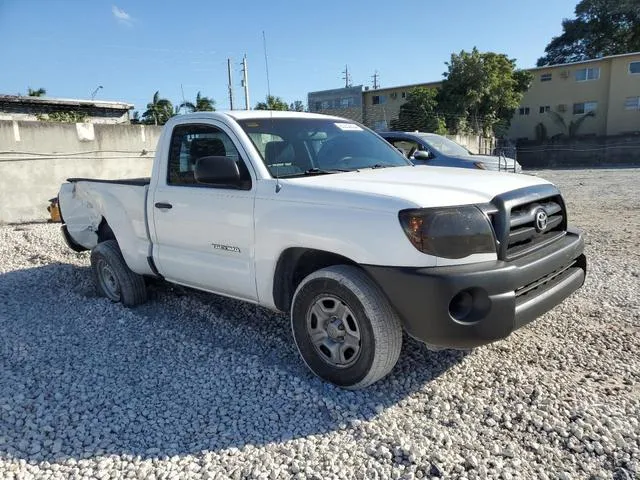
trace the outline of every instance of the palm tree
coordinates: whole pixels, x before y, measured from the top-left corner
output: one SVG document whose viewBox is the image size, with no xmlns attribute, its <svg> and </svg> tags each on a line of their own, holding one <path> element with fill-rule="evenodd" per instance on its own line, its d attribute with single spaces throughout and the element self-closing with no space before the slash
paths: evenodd
<svg viewBox="0 0 640 480">
<path fill-rule="evenodd" d="M 259 110 L 276 110 L 285 111 L 289 110 L 289 106 L 279 97 L 271 95 L 268 95 L 265 102 L 259 102 L 254 109 Z"/>
<path fill-rule="evenodd" d="M 195 104 L 187 101 L 182 103 L 179 108 L 187 108 L 190 112 L 205 111 L 215 111 L 215 100 L 209 97 L 201 96 L 201 92 L 199 90 L 196 97 Z"/>
<path fill-rule="evenodd" d="M 147 109 L 142 116 L 146 124 L 163 125 L 173 116 L 174 112 L 172 103 L 168 99 L 160 98 L 159 91 L 156 91 L 153 97 L 152 102 L 147 104 Z"/>
<path fill-rule="evenodd" d="M 45 95 L 46 95 L 46 89 L 42 88 L 38 88 L 37 90 L 31 89 L 33 88 L 28 87 L 28 96 L 35 97 L 41 97 Z"/>
<path fill-rule="evenodd" d="M 571 121 L 567 124 L 564 119 L 561 115 L 554 111 L 549 111 L 555 123 L 559 125 L 563 129 L 563 134 L 571 138 L 575 137 L 580 127 L 587 117 L 595 117 L 595 111 L 592 110 L 583 114 L 583 115 L 576 119 Z"/>
</svg>

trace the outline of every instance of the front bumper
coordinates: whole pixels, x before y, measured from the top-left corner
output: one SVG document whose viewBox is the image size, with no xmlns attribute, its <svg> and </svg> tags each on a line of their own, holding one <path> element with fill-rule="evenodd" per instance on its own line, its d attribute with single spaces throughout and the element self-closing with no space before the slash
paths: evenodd
<svg viewBox="0 0 640 480">
<path fill-rule="evenodd" d="M 584 254 L 584 241 L 581 233 L 570 229 L 564 237 L 537 251 L 511 262 L 497 261 L 458 266 L 426 268 L 363 266 L 381 287 L 399 314 L 409 335 L 430 345 L 447 348 L 470 348 L 482 345 L 507 337 L 510 333 L 535 319 L 561 302 L 583 284 L 586 276 L 586 258 Z M 461 293 L 474 301 L 464 303 L 468 315 L 462 316 L 454 303 Z"/>
</svg>

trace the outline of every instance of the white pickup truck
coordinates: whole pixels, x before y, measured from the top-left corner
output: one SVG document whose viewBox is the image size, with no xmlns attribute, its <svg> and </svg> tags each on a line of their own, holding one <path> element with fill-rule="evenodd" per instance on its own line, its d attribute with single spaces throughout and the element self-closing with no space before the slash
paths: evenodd
<svg viewBox="0 0 640 480">
<path fill-rule="evenodd" d="M 168 122 L 159 141 L 151 178 L 119 180 L 69 179 L 58 193 L 65 241 L 74 251 L 91 250 L 91 262 L 99 292 L 113 301 L 132 306 L 146 301 L 146 277 L 157 277 L 173 283 L 252 302 L 277 311 L 290 313 L 293 337 L 304 362 L 317 376 L 346 388 L 362 388 L 387 375 L 395 365 L 401 349 L 403 331 L 434 348 L 473 348 L 502 338 L 554 307 L 583 284 L 587 268 L 582 233 L 568 228 L 565 203 L 558 189 L 547 181 L 528 175 L 413 165 L 384 139 L 356 122 L 330 116 L 288 112 L 233 111 L 224 113 L 197 113 L 175 117 Z"/>
</svg>

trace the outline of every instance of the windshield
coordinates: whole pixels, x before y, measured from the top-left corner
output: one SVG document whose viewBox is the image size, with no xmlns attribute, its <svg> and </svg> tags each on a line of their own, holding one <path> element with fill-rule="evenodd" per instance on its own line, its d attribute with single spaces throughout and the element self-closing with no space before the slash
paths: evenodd
<svg viewBox="0 0 640 480">
<path fill-rule="evenodd" d="M 470 152 L 465 148 L 453 141 L 443 136 L 437 135 L 422 134 L 421 137 L 428 143 L 431 148 L 444 155 L 469 156 Z"/>
<path fill-rule="evenodd" d="M 387 142 L 357 124 L 346 120 L 303 118 L 265 118 L 250 120 L 237 121 L 251 139 L 272 176 L 280 178 L 322 173 L 334 173 L 340 171 L 351 171 L 366 168 L 376 168 L 412 165 L 407 159 Z"/>
</svg>

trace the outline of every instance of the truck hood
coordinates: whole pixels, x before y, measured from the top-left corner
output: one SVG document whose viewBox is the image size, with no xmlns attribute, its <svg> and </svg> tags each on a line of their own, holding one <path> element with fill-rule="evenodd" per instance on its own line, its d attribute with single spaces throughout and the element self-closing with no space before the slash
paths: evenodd
<svg viewBox="0 0 640 480">
<path fill-rule="evenodd" d="M 499 194 L 525 187 L 551 183 L 533 176 L 520 174 L 434 166 L 409 166 L 375 169 L 365 169 L 358 171 L 297 178 L 283 181 L 294 183 L 299 186 L 303 185 L 331 190 L 357 192 L 401 199 L 416 207 L 445 206 L 488 202 Z"/>
</svg>

